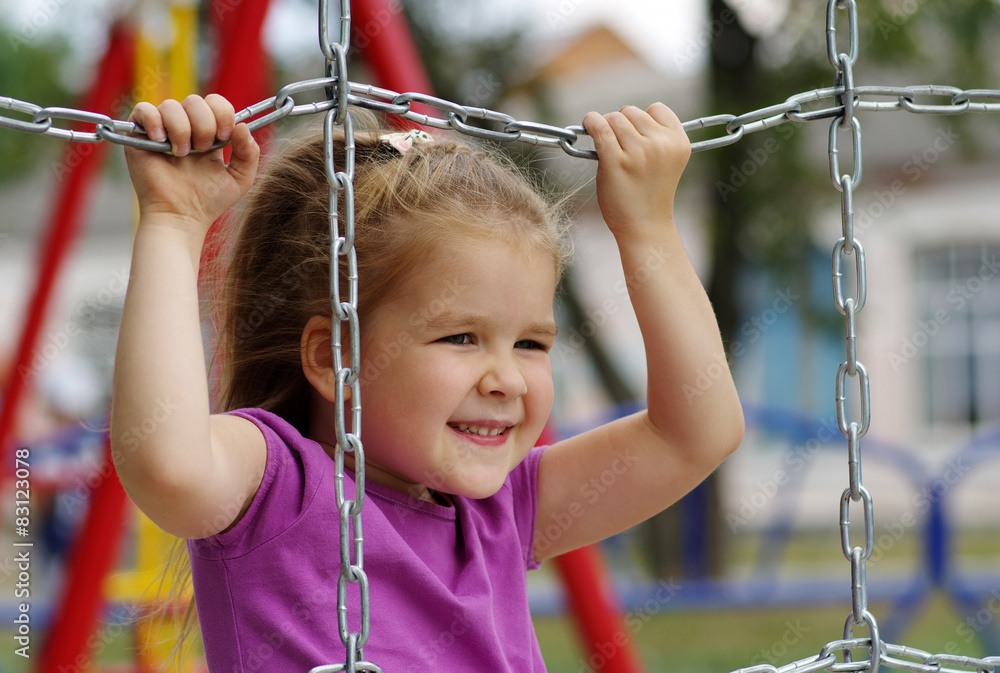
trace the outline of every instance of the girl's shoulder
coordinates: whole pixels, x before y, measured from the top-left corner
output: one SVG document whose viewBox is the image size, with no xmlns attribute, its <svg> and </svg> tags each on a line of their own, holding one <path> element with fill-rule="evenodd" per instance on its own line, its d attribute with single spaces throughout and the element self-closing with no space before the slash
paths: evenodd
<svg viewBox="0 0 1000 673">
<path fill-rule="evenodd" d="M 322 485 L 331 479 L 333 464 L 320 445 L 304 436 L 293 426 L 278 415 L 260 408 L 243 408 L 218 415 L 227 419 L 242 419 L 246 421 L 241 432 L 257 433 L 257 437 L 246 441 L 262 441 L 265 447 L 265 464 L 260 484 L 239 521 L 219 534 L 196 541 L 195 548 L 202 548 L 213 556 L 223 547 L 230 553 L 246 552 L 263 544 L 286 531 L 307 513 Z M 232 516 L 233 512 L 220 512 L 219 516 Z"/>
</svg>

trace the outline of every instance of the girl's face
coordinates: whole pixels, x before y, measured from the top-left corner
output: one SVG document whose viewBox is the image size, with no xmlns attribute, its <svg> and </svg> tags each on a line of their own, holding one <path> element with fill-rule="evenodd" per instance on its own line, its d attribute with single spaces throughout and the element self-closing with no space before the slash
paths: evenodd
<svg viewBox="0 0 1000 673">
<path fill-rule="evenodd" d="M 549 355 L 557 330 L 552 309 L 557 276 L 551 254 L 539 251 L 521 252 L 505 244 L 469 240 L 416 269 L 396 296 L 367 317 L 361 362 L 362 438 L 365 447 L 368 479 L 426 499 L 432 496 L 427 489 L 481 499 L 495 493 L 537 440 L 552 409 L 553 389 Z"/>
</svg>

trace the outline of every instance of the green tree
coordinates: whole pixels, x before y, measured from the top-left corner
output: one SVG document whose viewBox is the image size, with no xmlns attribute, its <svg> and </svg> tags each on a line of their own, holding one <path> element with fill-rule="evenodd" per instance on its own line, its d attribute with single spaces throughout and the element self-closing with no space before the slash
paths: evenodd
<svg viewBox="0 0 1000 673">
<path fill-rule="evenodd" d="M 61 83 L 59 71 L 66 56 L 66 45 L 60 40 L 47 41 L 34 34 L 31 38 L 0 23 L 0 95 L 36 104 L 43 107 L 68 105 L 71 95 Z M 33 134 L 2 129 L 0 134 L 0 182 L 24 175 L 41 160 L 53 156 L 58 150 L 57 143 L 39 143 Z M 0 114 L 17 120 L 30 121 L 29 116 L 3 109 Z"/>
</svg>

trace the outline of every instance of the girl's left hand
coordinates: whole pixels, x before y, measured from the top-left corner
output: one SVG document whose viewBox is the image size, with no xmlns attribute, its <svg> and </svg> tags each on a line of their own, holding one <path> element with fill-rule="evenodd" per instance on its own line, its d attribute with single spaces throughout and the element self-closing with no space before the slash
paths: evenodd
<svg viewBox="0 0 1000 673">
<path fill-rule="evenodd" d="M 678 117 L 663 103 L 655 103 L 644 111 L 632 105 L 602 116 L 595 112 L 588 113 L 582 123 L 593 140 L 599 158 L 597 174 L 597 199 L 604 218 L 613 233 L 639 233 L 643 228 L 673 221 L 674 197 L 680 177 L 690 156 L 691 145 Z"/>
</svg>

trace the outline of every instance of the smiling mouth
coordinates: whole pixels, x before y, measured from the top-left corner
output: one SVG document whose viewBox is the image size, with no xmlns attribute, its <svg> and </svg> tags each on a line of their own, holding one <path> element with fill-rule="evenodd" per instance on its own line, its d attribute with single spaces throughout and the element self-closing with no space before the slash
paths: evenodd
<svg viewBox="0 0 1000 673">
<path fill-rule="evenodd" d="M 508 426 L 493 428 L 486 427 L 461 423 L 448 424 L 452 428 L 462 433 L 484 437 L 495 437 L 504 434 L 509 428 Z"/>
</svg>

